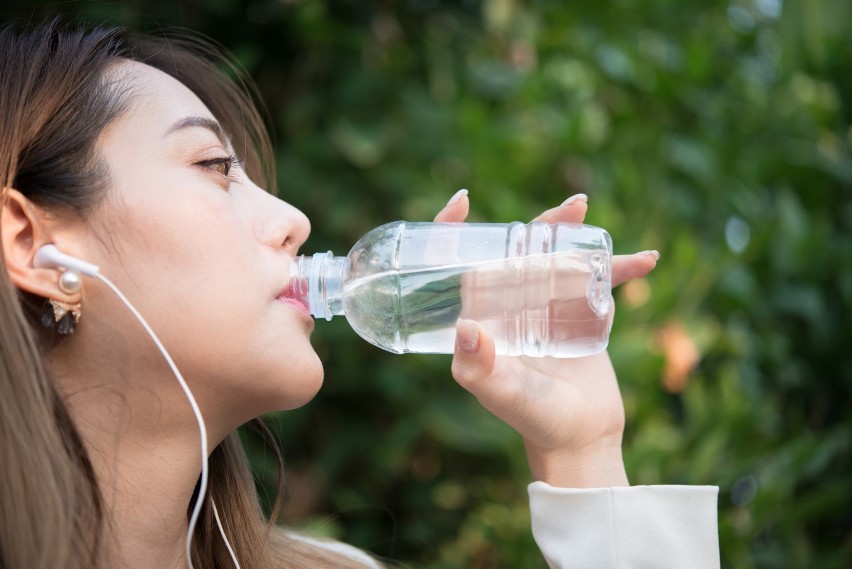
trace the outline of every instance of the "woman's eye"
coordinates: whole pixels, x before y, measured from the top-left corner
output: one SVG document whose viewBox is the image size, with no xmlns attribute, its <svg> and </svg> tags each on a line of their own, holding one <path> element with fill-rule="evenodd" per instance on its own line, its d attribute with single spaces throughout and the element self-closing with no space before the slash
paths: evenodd
<svg viewBox="0 0 852 569">
<path fill-rule="evenodd" d="M 201 166 L 209 169 L 223 176 L 233 180 L 231 175 L 234 167 L 239 165 L 239 161 L 235 154 L 231 156 L 211 159 L 198 162 L 197 164 Z"/>
<path fill-rule="evenodd" d="M 223 160 L 219 160 L 215 162 L 210 165 L 211 169 L 225 176 L 228 176 L 232 167 L 231 161 L 228 159 Z"/>
</svg>

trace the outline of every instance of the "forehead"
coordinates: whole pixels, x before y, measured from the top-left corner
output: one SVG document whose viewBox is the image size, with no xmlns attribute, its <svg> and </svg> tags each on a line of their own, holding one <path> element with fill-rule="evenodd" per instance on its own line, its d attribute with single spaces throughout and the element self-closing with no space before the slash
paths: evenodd
<svg viewBox="0 0 852 569">
<path fill-rule="evenodd" d="M 190 116 L 204 117 L 215 120 L 211 112 L 195 93 L 175 78 L 147 64 L 129 60 L 123 60 L 109 71 L 119 81 L 127 85 L 132 95 L 130 114 L 143 113 L 148 120 L 170 124 L 183 117 Z"/>
</svg>

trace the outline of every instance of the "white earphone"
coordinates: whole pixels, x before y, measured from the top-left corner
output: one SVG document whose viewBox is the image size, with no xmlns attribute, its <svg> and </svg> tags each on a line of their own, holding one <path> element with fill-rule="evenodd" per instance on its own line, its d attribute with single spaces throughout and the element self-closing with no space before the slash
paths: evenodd
<svg viewBox="0 0 852 569">
<path fill-rule="evenodd" d="M 205 424 L 195 398 L 173 360 L 159 339 L 139 312 L 111 281 L 101 274 L 98 266 L 61 252 L 55 245 L 50 244 L 41 247 L 36 253 L 33 263 L 36 268 L 58 268 L 83 274 L 101 281 L 109 287 L 127 307 L 140 323 L 156 345 L 174 374 L 189 402 L 198 423 L 200 435 L 202 466 L 199 491 L 188 526 L 186 540 L 186 557 L 189 568 L 193 569 L 191 554 L 191 542 L 206 492 L 209 474 L 207 433 Z M 240 569 L 239 563 L 222 526 L 215 503 L 211 498 L 212 509 L 219 530 L 236 569 Z"/>
<path fill-rule="evenodd" d="M 62 268 L 84 274 L 91 277 L 97 277 L 99 273 L 99 267 L 95 265 L 81 260 L 61 252 L 55 245 L 50 244 L 42 247 L 37 251 L 34 260 L 34 266 L 38 268 Z"/>
</svg>

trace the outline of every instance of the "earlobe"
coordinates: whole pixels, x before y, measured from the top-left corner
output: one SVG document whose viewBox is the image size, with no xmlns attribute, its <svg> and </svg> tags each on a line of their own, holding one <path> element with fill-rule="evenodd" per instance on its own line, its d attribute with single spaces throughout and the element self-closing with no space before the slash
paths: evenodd
<svg viewBox="0 0 852 569">
<path fill-rule="evenodd" d="M 56 269 L 36 268 L 33 262 L 36 253 L 40 247 L 51 242 L 46 229 L 47 225 L 45 213 L 17 190 L 10 188 L 4 188 L 2 194 L 2 204 L 0 204 L 0 243 L 7 272 L 13 285 L 20 290 L 46 298 L 62 299 L 68 301 L 77 300 L 59 290 L 59 273 Z"/>
</svg>

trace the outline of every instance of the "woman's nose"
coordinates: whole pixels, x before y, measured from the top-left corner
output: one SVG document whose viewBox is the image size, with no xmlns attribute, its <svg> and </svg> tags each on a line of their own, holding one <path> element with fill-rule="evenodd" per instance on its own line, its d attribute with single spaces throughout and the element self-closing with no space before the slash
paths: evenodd
<svg viewBox="0 0 852 569">
<path fill-rule="evenodd" d="M 258 237 L 263 244 L 273 249 L 285 249 L 288 253 L 295 255 L 299 248 L 306 240 L 310 232 L 310 222 L 305 214 L 293 206 L 267 193 L 268 199 L 261 204 L 263 221 L 259 223 L 258 232 Z"/>
</svg>

